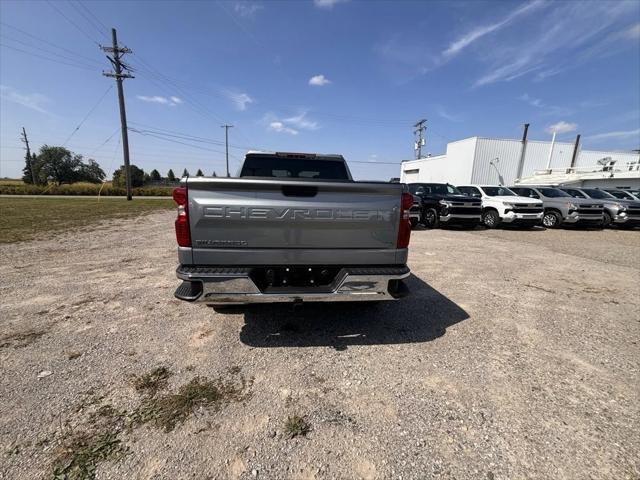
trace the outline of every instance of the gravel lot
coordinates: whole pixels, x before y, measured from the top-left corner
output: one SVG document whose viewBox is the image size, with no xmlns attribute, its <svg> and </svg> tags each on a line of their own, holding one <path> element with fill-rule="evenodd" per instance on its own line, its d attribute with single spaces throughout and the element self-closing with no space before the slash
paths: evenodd
<svg viewBox="0 0 640 480">
<path fill-rule="evenodd" d="M 0 370 L 0 479 L 52 478 L 54 471 L 89 475 L 108 479 L 259 478 L 325 479 L 426 478 L 486 479 L 559 478 L 640 479 L 640 231 L 421 230 L 413 232 L 410 257 L 412 295 L 401 301 L 379 305 L 265 306 L 236 309 L 226 314 L 175 300 L 173 211 L 92 228 L 48 239 L 0 246 Z M 184 386 L 197 376 L 214 390 L 208 401 L 194 401 L 172 425 L 161 421 L 178 410 L 162 406 L 190 398 Z M 149 388 L 140 377 L 163 365 L 167 369 Z M 307 434 L 304 429 L 284 428 L 287 418 L 297 415 L 310 427 Z"/>
</svg>

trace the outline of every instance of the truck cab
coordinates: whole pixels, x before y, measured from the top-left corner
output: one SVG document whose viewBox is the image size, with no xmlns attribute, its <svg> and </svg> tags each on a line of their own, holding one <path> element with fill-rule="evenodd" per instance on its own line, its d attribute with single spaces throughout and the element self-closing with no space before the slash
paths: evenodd
<svg viewBox="0 0 640 480">
<path fill-rule="evenodd" d="M 450 224 L 476 226 L 481 223 L 482 208 L 480 199 L 465 195 L 454 186 L 447 183 L 411 183 L 407 185 L 411 194 L 420 197 L 422 213 L 421 221 L 427 228 L 435 228 L 442 224 Z"/>
<path fill-rule="evenodd" d="M 476 198 L 480 198 L 482 202 L 482 223 L 488 228 L 494 228 L 501 224 L 505 224 L 518 225 L 526 227 L 531 227 L 541 224 L 543 213 L 543 202 L 538 199 L 522 197 L 504 186 L 480 185 L 464 185 L 457 187 L 461 192 L 469 196 Z"/>
</svg>

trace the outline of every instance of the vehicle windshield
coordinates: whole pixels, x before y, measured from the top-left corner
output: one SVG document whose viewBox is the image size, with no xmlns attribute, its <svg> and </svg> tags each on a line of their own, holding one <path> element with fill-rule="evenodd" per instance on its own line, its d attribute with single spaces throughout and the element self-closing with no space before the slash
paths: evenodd
<svg viewBox="0 0 640 480">
<path fill-rule="evenodd" d="M 319 179 L 328 180 L 349 180 L 349 176 L 343 161 L 333 160 L 326 160 L 302 158 L 290 158 L 267 155 L 248 155 L 245 160 L 239 177 L 261 177 Z"/>
<path fill-rule="evenodd" d="M 546 197 L 550 198 L 567 197 L 572 198 L 570 195 L 561 190 L 554 188 L 538 188 L 539 192 Z"/>
<path fill-rule="evenodd" d="M 604 191 L 596 189 L 582 189 L 583 193 L 584 192 L 590 197 L 594 199 L 613 199 L 616 198 L 612 195 Z"/>
<path fill-rule="evenodd" d="M 633 199 L 633 196 L 623 191 L 618 191 L 614 190 L 612 191 L 608 191 L 608 193 L 619 199 Z"/>
<path fill-rule="evenodd" d="M 489 196 L 518 196 L 514 192 L 509 189 L 505 187 L 482 186 L 482 190 Z"/>
<path fill-rule="evenodd" d="M 455 186 L 448 184 L 425 184 L 421 183 L 419 184 L 409 184 L 409 189 L 411 193 L 420 195 L 421 194 L 451 195 L 464 195 Z"/>
</svg>

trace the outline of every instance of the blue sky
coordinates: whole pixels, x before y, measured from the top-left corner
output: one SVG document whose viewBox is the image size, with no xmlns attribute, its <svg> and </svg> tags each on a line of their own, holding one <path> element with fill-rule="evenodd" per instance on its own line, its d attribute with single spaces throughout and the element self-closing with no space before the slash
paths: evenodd
<svg viewBox="0 0 640 480">
<path fill-rule="evenodd" d="M 61 145 L 96 160 L 109 172 L 122 163 L 116 93 L 113 80 L 100 75 L 109 65 L 97 44 L 110 44 L 108 28 L 117 27 L 120 43 L 134 50 L 127 58 L 137 78 L 124 81 L 127 105 L 132 162 L 146 170 L 157 168 L 160 172 L 204 169 L 206 174 L 224 172 L 223 123 L 230 123 L 231 169 L 234 173 L 247 147 L 281 151 L 314 151 L 345 154 L 357 179 L 386 179 L 399 175 L 399 160 L 413 158 L 412 123 L 421 118 L 428 118 L 426 152 L 443 153 L 447 142 L 471 136 L 520 137 L 524 121 L 531 123 L 530 138 L 547 139 L 554 128 L 562 140 L 573 141 L 577 132 L 583 135 L 583 149 L 632 149 L 640 147 L 640 2 L 590 1 L 466 2 L 336 1 L 200 2 L 4 1 L 0 2 L 0 176 L 19 177 L 24 162 L 19 133 L 24 125 L 34 148 L 44 144 Z"/>
</svg>

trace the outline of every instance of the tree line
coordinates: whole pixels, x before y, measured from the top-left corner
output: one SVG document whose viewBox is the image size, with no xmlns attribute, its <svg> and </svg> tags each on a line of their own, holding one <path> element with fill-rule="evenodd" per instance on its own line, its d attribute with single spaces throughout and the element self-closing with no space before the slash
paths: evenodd
<svg viewBox="0 0 640 480">
<path fill-rule="evenodd" d="M 94 159 L 89 159 L 85 162 L 83 156 L 72 152 L 64 147 L 43 145 L 37 153 L 26 154 L 22 180 L 27 184 L 44 185 L 51 183 L 58 184 L 70 184 L 78 182 L 101 183 L 105 181 L 106 175 L 104 171 Z M 158 170 L 154 169 L 148 173 L 135 165 L 130 165 L 132 187 L 138 187 L 149 184 L 170 183 L 179 181 L 171 168 L 167 173 L 166 177 L 162 177 Z M 112 182 L 114 186 L 125 187 L 125 169 L 123 165 L 112 173 Z M 189 171 L 185 167 L 182 176 L 189 176 Z M 199 168 L 195 176 L 205 176 Z M 215 170 L 212 175 L 217 176 Z"/>
</svg>

